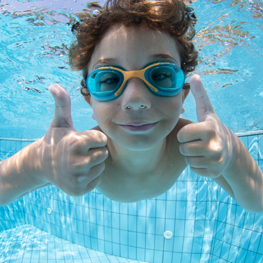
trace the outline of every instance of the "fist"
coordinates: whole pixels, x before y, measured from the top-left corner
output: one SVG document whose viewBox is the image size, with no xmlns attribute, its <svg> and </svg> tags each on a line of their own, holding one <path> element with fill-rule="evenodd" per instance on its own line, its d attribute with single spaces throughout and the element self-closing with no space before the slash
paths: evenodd
<svg viewBox="0 0 263 263">
<path fill-rule="evenodd" d="M 190 86 L 196 102 L 196 111 L 199 123 L 192 123 L 183 127 L 177 134 L 178 141 L 180 142 L 180 153 L 185 156 L 186 163 L 190 166 L 190 169 L 198 175 L 205 176 L 212 178 L 217 178 L 223 173 L 228 166 L 232 158 L 232 133 L 219 119 L 215 112 L 200 78 L 198 75 L 194 75 L 190 81 Z"/>
<path fill-rule="evenodd" d="M 46 134 L 42 139 L 40 150 L 41 154 L 40 162 L 43 179 L 54 185 L 66 193 L 72 196 L 78 196 L 83 195 L 95 188 L 100 183 L 100 175 L 103 171 L 105 167 L 104 162 L 108 156 L 108 151 L 106 147 L 107 143 L 107 136 L 103 133 L 99 131 L 93 130 L 82 132 L 77 132 L 73 126 L 71 115 L 71 102 L 67 91 L 57 84 L 53 84 L 49 88 L 55 102 L 55 112 L 54 117 L 49 129 Z"/>
</svg>

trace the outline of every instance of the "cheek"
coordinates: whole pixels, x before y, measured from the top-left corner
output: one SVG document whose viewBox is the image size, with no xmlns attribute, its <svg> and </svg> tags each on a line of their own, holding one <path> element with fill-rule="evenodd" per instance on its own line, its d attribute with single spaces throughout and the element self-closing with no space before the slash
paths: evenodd
<svg viewBox="0 0 263 263">
<path fill-rule="evenodd" d="M 174 96 L 176 97 L 172 97 L 167 100 L 161 105 L 163 113 L 167 115 L 170 118 L 176 118 L 180 115 L 182 107 L 182 101 L 181 96 Z"/>
<path fill-rule="evenodd" d="M 95 120 L 100 124 L 102 121 L 103 123 L 104 118 L 106 117 L 105 114 L 105 110 L 101 107 L 93 107 L 93 115 Z"/>
<path fill-rule="evenodd" d="M 113 116 L 114 116 L 114 110 L 112 106 L 108 103 L 99 102 L 95 102 L 92 106 L 93 112 L 93 116 L 94 118 L 102 129 L 104 128 L 102 127 L 107 127 L 109 122 L 111 121 Z"/>
<path fill-rule="evenodd" d="M 172 98 L 168 101 L 162 105 L 163 109 L 162 108 L 164 116 L 165 115 L 167 127 L 170 133 L 173 129 L 174 129 L 179 120 L 182 108 L 182 102 L 181 97 L 179 97 L 179 96 L 172 99 Z"/>
</svg>

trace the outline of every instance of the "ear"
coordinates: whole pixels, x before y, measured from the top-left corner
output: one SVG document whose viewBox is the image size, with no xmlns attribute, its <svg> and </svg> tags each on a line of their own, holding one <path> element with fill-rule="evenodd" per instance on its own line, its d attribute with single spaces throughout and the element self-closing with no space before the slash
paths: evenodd
<svg viewBox="0 0 263 263">
<path fill-rule="evenodd" d="M 190 91 L 190 89 L 182 89 L 182 96 L 183 104 Z"/>
<path fill-rule="evenodd" d="M 85 100 L 90 106 L 91 107 L 92 107 L 91 96 L 89 95 L 87 96 L 83 96 Z"/>
<path fill-rule="evenodd" d="M 92 109 L 92 104 L 91 95 L 87 95 L 89 96 L 83 96 L 85 100 L 90 106 Z M 92 117 L 95 121 L 95 117 L 93 112 Z"/>
</svg>

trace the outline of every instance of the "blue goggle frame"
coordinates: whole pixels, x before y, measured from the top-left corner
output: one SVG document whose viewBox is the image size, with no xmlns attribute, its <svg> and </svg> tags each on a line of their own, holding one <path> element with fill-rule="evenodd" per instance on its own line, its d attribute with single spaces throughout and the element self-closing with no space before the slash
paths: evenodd
<svg viewBox="0 0 263 263">
<path fill-rule="evenodd" d="M 180 93 L 185 81 L 185 75 L 183 70 L 175 64 L 170 62 L 156 62 L 158 63 L 153 63 L 140 70 L 128 71 L 123 70 L 119 68 L 112 66 L 106 66 L 100 67 L 89 74 L 86 80 L 87 86 L 90 93 L 96 100 L 101 101 L 106 101 L 114 99 L 120 96 L 123 92 L 126 86 L 128 80 L 133 77 L 137 77 L 144 81 L 149 90 L 154 94 L 160 96 L 174 96 Z M 155 80 L 153 80 L 152 72 L 158 70 L 158 69 L 162 70 L 167 69 L 171 75 L 172 84 L 171 87 L 163 87 L 158 85 Z M 110 90 L 102 91 L 100 89 L 100 77 L 104 74 L 116 74 L 118 77 L 118 83 L 115 84 L 116 88 Z"/>
</svg>

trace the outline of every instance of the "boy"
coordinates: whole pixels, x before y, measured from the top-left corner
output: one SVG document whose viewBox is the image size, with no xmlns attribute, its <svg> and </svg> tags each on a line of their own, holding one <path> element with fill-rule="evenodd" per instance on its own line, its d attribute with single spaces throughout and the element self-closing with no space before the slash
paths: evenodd
<svg viewBox="0 0 263 263">
<path fill-rule="evenodd" d="M 176 181 L 187 165 L 197 174 L 211 178 L 224 188 L 242 207 L 252 212 L 259 212 L 263 210 L 262 172 L 242 143 L 218 118 L 210 102 L 199 76 L 195 75 L 190 80 L 191 89 L 196 101 L 196 110 L 199 123 L 193 123 L 180 117 L 184 101 L 189 92 L 189 85 L 184 84 L 184 75 L 193 70 L 196 64 L 197 54 L 191 41 L 194 34 L 193 27 L 195 18 L 190 9 L 180 1 L 173 0 L 148 2 L 142 1 L 121 0 L 108 2 L 107 8 L 102 10 L 97 16 L 89 16 L 80 24 L 74 27 L 77 31 L 77 43 L 73 44 L 70 50 L 70 63 L 74 69 L 83 69 L 82 92 L 86 101 L 93 108 L 93 117 L 98 122 L 98 126 L 91 130 L 77 133 L 72 124 L 69 94 L 60 86 L 54 83 L 49 88 L 56 105 L 54 118 L 49 129 L 43 138 L 28 146 L 12 157 L 1 162 L 0 193 L 1 205 L 6 205 L 27 193 L 50 184 L 53 184 L 69 195 L 77 196 L 86 194 L 96 187 L 107 197 L 120 202 L 133 202 L 157 196 L 167 191 Z"/>
</svg>

